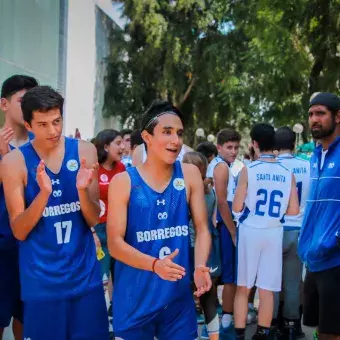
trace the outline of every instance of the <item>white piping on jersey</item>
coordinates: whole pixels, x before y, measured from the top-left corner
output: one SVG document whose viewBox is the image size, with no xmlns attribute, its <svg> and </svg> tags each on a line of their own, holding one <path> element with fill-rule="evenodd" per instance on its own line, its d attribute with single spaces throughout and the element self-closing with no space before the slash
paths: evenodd
<svg viewBox="0 0 340 340">
<path fill-rule="evenodd" d="M 331 201 L 336 202 L 340 202 L 340 199 L 320 199 L 316 200 L 306 200 L 306 202 L 333 202 Z"/>
<path fill-rule="evenodd" d="M 314 180 L 329 179 L 340 179 L 340 176 L 325 176 L 323 177 L 318 177 L 320 178 L 314 177 L 316 178 L 311 178 L 309 179 Z"/>
</svg>

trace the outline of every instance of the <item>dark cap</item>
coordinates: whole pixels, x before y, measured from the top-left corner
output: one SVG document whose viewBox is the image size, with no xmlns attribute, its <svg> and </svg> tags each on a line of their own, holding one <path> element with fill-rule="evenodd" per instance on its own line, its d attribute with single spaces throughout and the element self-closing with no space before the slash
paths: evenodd
<svg viewBox="0 0 340 340">
<path fill-rule="evenodd" d="M 319 93 L 314 97 L 310 100 L 309 107 L 313 106 L 314 105 L 321 105 L 325 106 L 331 111 L 336 111 L 340 110 L 340 99 L 337 95 L 330 93 L 326 92 L 323 92 Z"/>
</svg>

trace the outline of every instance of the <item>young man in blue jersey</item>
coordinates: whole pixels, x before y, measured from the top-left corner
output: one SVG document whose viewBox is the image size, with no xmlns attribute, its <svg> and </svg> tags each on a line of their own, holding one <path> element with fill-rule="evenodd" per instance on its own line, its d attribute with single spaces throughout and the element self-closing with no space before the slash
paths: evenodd
<svg viewBox="0 0 340 340">
<path fill-rule="evenodd" d="M 238 340 L 244 340 L 248 306 L 248 298 L 250 291 L 255 283 L 259 292 L 260 304 L 258 316 L 258 325 L 256 333 L 253 337 L 254 340 L 269 339 L 269 332 L 273 314 L 274 302 L 273 292 L 281 290 L 282 262 L 282 242 L 283 230 L 281 222 L 284 215 L 296 215 L 299 211 L 299 206 L 294 175 L 275 159 L 273 152 L 275 140 L 275 130 L 270 124 L 260 123 L 253 127 L 250 134 L 255 151 L 259 151 L 259 159 L 243 168 L 241 172 L 232 207 L 235 214 L 240 214 L 239 219 L 237 241 L 237 289 L 235 299 L 235 328 Z"/>
<path fill-rule="evenodd" d="M 97 155 L 95 147 L 90 143 L 75 139 L 67 138 L 62 135 L 63 97 L 51 88 L 46 86 L 37 86 L 26 92 L 21 103 L 26 128 L 34 134 L 34 140 L 7 154 L 3 159 L 2 170 L 5 196 L 13 234 L 19 241 L 19 260 L 22 298 L 24 302 L 24 338 L 36 340 L 82 339 L 95 340 L 108 339 L 108 322 L 99 266 L 95 252 L 95 247 L 90 227 L 97 225 L 100 209 L 98 199 L 98 187 L 96 171 L 97 165 Z"/>
<path fill-rule="evenodd" d="M 231 164 L 235 161 L 238 154 L 241 137 L 239 133 L 232 129 L 222 129 L 217 135 L 217 147 L 218 155 L 210 163 L 208 167 L 207 177 L 213 177 L 216 192 L 218 212 L 217 215 L 217 222 L 220 234 L 221 248 L 221 256 L 222 270 L 221 281 L 224 285 L 222 300 L 223 315 L 221 321 L 221 334 L 232 334 L 234 330 L 233 317 L 233 308 L 235 293 L 235 266 L 236 262 L 235 255 L 235 245 L 236 229 L 231 210 L 231 207 L 234 196 L 236 185 L 236 179 L 230 169 Z"/>
<path fill-rule="evenodd" d="M 197 288 L 196 295 L 200 296 L 211 289 L 211 281 L 209 271 L 206 264 L 210 250 L 211 238 L 209 233 L 202 178 L 198 168 L 190 164 L 182 164 L 176 160 L 183 144 L 183 119 L 180 111 L 168 102 L 155 102 L 148 110 L 142 120 L 142 136 L 147 146 L 148 154 L 146 162 L 137 167 L 128 168 L 127 172 L 116 175 L 111 181 L 109 191 L 108 233 L 109 247 L 112 256 L 117 259 L 115 270 L 115 283 L 113 303 L 114 309 L 114 327 L 116 339 L 133 340 L 137 339 L 152 340 L 156 337 L 160 340 L 192 340 L 197 338 L 196 314 L 191 291 L 191 273 L 189 228 L 189 212 L 193 220 L 196 232 L 195 263 L 194 280 Z"/>
<path fill-rule="evenodd" d="M 309 162 L 300 158 L 296 157 L 293 153 L 295 149 L 296 135 L 292 129 L 288 127 L 280 127 L 275 134 L 275 148 L 278 152 L 277 160 L 292 172 L 295 176 L 298 194 L 300 209 L 300 213 L 295 216 L 285 216 L 283 224 L 284 229 L 283 240 L 283 262 L 282 285 L 283 299 L 280 303 L 279 309 L 282 313 L 284 323 L 278 325 L 282 333 L 280 339 L 289 339 L 289 333 L 291 328 L 293 329 L 297 338 L 303 338 L 304 334 L 301 328 L 301 299 L 302 263 L 297 253 L 298 239 L 300 232 L 309 188 L 310 174 Z M 275 294 L 276 312 L 279 306 L 279 294 Z"/>
<path fill-rule="evenodd" d="M 318 326 L 319 340 L 340 339 L 340 315 L 339 311 L 340 301 L 340 293 L 339 289 L 340 275 L 340 168 L 340 99 L 337 95 L 329 93 L 319 93 L 309 102 L 309 124 L 313 138 L 320 143 L 314 151 L 310 161 L 311 167 L 311 177 L 310 188 L 306 203 L 305 214 L 301 231 L 298 248 L 299 254 L 307 269 L 304 285 L 303 312 L 303 323 L 307 326 L 314 327 Z"/>
<path fill-rule="evenodd" d="M 2 339 L 3 329 L 9 325 L 12 317 L 14 318 L 13 323 L 13 332 L 16 340 L 22 339 L 22 303 L 20 297 L 19 268 L 17 244 L 11 230 L 3 192 L 2 181 L 0 176 L 0 275 L 0 339 Z M 3 127 L 0 131 L 0 159 L 11 150 L 28 142 L 29 138 L 28 132 L 25 127 L 21 107 L 21 101 L 24 94 L 30 89 L 38 85 L 36 80 L 31 77 L 23 75 L 15 75 L 4 81 L 1 91 L 1 99 L 0 106 L 5 115 L 5 122 Z"/>
</svg>

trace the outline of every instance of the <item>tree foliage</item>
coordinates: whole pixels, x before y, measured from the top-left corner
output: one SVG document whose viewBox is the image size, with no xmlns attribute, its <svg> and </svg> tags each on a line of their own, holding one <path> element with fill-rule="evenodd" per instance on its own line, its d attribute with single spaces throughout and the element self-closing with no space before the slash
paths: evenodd
<svg viewBox="0 0 340 340">
<path fill-rule="evenodd" d="M 232 125 L 243 131 L 256 121 L 264 120 L 279 125 L 305 122 L 309 96 L 316 91 L 339 91 L 340 59 L 340 0 L 334 0 L 176 0 L 127 0 L 122 3 L 128 23 L 123 31 L 116 30 L 112 36 L 112 47 L 109 62 L 104 110 L 105 114 L 120 116 L 123 123 L 128 119 L 138 124 L 138 117 L 156 97 L 170 100 L 182 110 L 185 116 L 185 122 L 191 131 L 201 126 L 209 133 L 215 133 L 222 127 Z"/>
</svg>

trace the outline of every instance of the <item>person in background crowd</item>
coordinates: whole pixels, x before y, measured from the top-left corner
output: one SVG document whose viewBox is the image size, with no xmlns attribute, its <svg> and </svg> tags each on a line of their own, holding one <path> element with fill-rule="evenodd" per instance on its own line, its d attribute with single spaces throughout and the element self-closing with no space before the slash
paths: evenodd
<svg viewBox="0 0 340 340">
<path fill-rule="evenodd" d="M 214 190 L 209 184 L 204 182 L 207 170 L 208 162 L 205 156 L 199 152 L 187 152 L 183 158 L 183 163 L 193 164 L 193 165 L 197 166 L 200 171 L 204 185 L 206 206 L 208 214 L 208 225 L 212 240 L 212 245 L 209 258 L 208 259 L 207 265 L 210 269 L 210 273 L 212 280 L 212 286 L 210 290 L 199 298 L 200 304 L 203 310 L 205 322 L 205 325 L 202 330 L 201 339 L 219 340 L 219 319 L 217 311 L 217 280 L 221 272 L 220 245 L 219 232 L 213 220 L 216 207 L 216 196 Z M 195 229 L 191 220 L 190 222 L 189 228 L 190 234 L 192 251 L 194 251 L 195 239 Z"/>
<path fill-rule="evenodd" d="M 282 284 L 282 294 L 283 300 L 279 302 L 280 298 L 280 293 L 275 293 L 275 309 L 274 318 L 280 310 L 284 322 L 276 323 L 281 334 L 282 339 L 289 339 L 289 333 L 293 330 L 297 338 L 303 338 L 304 334 L 301 328 L 301 320 L 300 316 L 302 312 L 301 299 L 301 291 L 302 273 L 303 265 L 297 253 L 298 241 L 299 236 L 303 219 L 306 202 L 309 189 L 310 175 L 310 166 L 309 162 L 300 158 L 296 157 L 293 153 L 295 149 L 296 135 L 292 129 L 288 127 L 280 127 L 275 134 L 275 147 L 278 152 L 277 160 L 295 175 L 300 209 L 300 213 L 295 216 L 285 216 L 283 223 L 284 230 L 283 239 L 283 261 Z M 275 319 L 272 324 L 275 326 Z M 283 320 L 280 316 L 279 320 Z"/>
<path fill-rule="evenodd" d="M 76 128 L 75 133 L 75 134 L 74 138 L 77 139 L 81 139 L 81 135 L 80 132 L 78 128 Z"/>
<path fill-rule="evenodd" d="M 125 146 L 121 135 L 118 131 L 111 129 L 105 129 L 97 134 L 94 141 L 97 151 L 99 167 L 98 172 L 99 195 L 101 211 L 99 217 L 99 224 L 94 228 L 99 239 L 102 250 L 105 255 L 100 262 L 101 263 L 103 283 L 106 288 L 109 280 L 111 270 L 113 266 L 113 260 L 109 254 L 107 243 L 107 235 L 106 226 L 108 206 L 108 193 L 109 183 L 115 174 L 125 171 L 125 167 L 121 160 Z"/>
<path fill-rule="evenodd" d="M 221 246 L 221 256 L 222 266 L 221 281 L 224 285 L 222 298 L 223 314 L 221 322 L 221 334 L 226 335 L 234 335 L 234 330 L 233 313 L 234 305 L 236 270 L 235 246 L 236 232 L 234 217 L 232 214 L 231 207 L 234 197 L 236 186 L 236 179 L 230 169 L 230 167 L 238 155 L 241 136 L 238 132 L 232 129 L 222 129 L 217 135 L 217 145 L 218 155 L 210 162 L 213 175 L 217 200 L 218 213 L 217 216 L 217 221 L 220 234 Z"/>
<path fill-rule="evenodd" d="M 121 131 L 121 135 L 123 139 L 124 149 L 121 161 L 125 166 L 126 167 L 130 167 L 132 164 L 132 157 L 131 140 L 131 136 L 132 130 L 130 129 L 124 129 Z"/>
<path fill-rule="evenodd" d="M 3 330 L 9 325 L 13 316 L 13 332 L 16 340 L 22 340 L 22 304 L 20 296 L 19 262 L 18 255 L 18 246 L 11 229 L 6 205 L 2 182 L 2 178 L 0 176 L 0 279 L 0 339 L 2 339 Z M 21 106 L 21 100 L 25 93 L 30 89 L 38 85 L 37 81 L 31 77 L 23 75 L 15 75 L 4 81 L 1 91 L 1 98 L 0 107 L 5 114 L 5 123 L 3 127 L 0 131 L 0 159 L 10 151 L 24 144 L 34 137 L 25 127 Z"/>
<path fill-rule="evenodd" d="M 235 328 L 238 340 L 244 340 L 248 308 L 249 294 L 255 283 L 259 290 L 260 305 L 257 330 L 252 340 L 269 339 L 274 307 L 274 301 L 273 292 L 281 292 L 282 260 L 282 240 L 283 230 L 281 222 L 284 215 L 296 215 L 299 211 L 298 199 L 294 175 L 279 162 L 275 158 L 273 151 L 275 144 L 275 130 L 270 124 L 259 123 L 252 128 L 250 135 L 254 148 L 260 155 L 259 159 L 255 162 L 242 169 L 233 202 L 232 209 L 235 214 L 239 214 L 237 249 L 237 289 L 234 303 L 235 317 Z M 270 267 L 271 274 L 267 274 Z"/>
<path fill-rule="evenodd" d="M 340 275 L 340 170 L 339 162 L 340 158 L 340 99 L 337 95 L 329 93 L 319 93 L 312 98 L 309 104 L 309 125 L 313 138 L 320 143 L 315 149 L 310 161 L 311 167 L 311 174 L 310 188 L 306 203 L 305 213 L 300 234 L 298 248 L 299 256 L 306 265 L 307 269 L 304 285 L 303 310 L 303 321 L 304 325 L 312 327 L 318 326 L 319 340 L 332 340 L 340 339 L 340 315 L 339 311 L 340 301 L 340 293 L 339 289 Z"/>
<path fill-rule="evenodd" d="M 207 172 L 206 174 L 205 183 L 209 185 L 214 186 L 213 176 L 213 172 L 214 168 L 212 163 L 211 165 L 211 161 L 218 155 L 217 147 L 211 142 L 202 142 L 197 146 L 196 151 L 202 153 L 206 158 L 208 162 Z"/>
<path fill-rule="evenodd" d="M 135 130 L 131 133 L 130 138 L 131 157 L 133 158 L 133 154 L 135 150 L 137 147 L 138 146 L 144 143 L 142 138 L 140 130 Z"/>
</svg>

